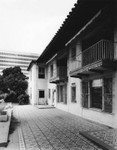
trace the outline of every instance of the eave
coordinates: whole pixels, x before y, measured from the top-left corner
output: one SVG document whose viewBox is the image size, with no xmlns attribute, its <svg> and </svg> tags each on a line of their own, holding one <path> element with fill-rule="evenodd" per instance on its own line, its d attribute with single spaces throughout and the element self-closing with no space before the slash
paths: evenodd
<svg viewBox="0 0 117 150">
<path fill-rule="evenodd" d="M 112 4 L 113 0 L 79 0 L 75 6 L 75 8 L 73 8 L 72 12 L 70 12 L 66 19 L 58 31 L 49 44 L 45 49 L 41 55 L 38 59 L 37 61 L 40 62 L 46 63 L 52 57 L 62 49 L 64 48 L 66 43 L 84 27 L 87 23 L 97 12 L 108 4 L 108 5 Z"/>
</svg>

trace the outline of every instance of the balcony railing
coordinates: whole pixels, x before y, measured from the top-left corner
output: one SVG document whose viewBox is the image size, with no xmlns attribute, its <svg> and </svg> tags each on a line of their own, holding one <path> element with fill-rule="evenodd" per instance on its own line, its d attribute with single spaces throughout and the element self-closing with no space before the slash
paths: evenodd
<svg viewBox="0 0 117 150">
<path fill-rule="evenodd" d="M 66 77 L 67 75 L 67 67 L 63 66 L 59 66 L 61 67 L 57 67 L 57 77 Z"/>
<path fill-rule="evenodd" d="M 50 81 L 53 82 L 57 81 L 55 80 L 60 80 L 67 77 L 67 67 L 63 66 L 59 66 L 59 67 L 56 68 L 58 69 L 54 69 L 53 72 L 53 76 L 50 77 Z"/>
<path fill-rule="evenodd" d="M 96 62 L 96 61 L 108 59 L 109 60 L 113 60 L 114 56 L 114 49 L 113 45 L 114 46 L 112 41 L 106 40 L 102 40 L 98 42 L 84 51 L 82 54 L 82 66 L 85 66 L 92 63 Z"/>
<path fill-rule="evenodd" d="M 114 43 L 112 41 L 106 40 L 102 40 L 98 42 L 87 49 L 85 50 L 81 53 L 75 57 L 76 58 L 71 61 L 70 70 L 73 71 L 85 66 L 96 62 L 102 60 L 113 60 L 114 58 Z"/>
</svg>

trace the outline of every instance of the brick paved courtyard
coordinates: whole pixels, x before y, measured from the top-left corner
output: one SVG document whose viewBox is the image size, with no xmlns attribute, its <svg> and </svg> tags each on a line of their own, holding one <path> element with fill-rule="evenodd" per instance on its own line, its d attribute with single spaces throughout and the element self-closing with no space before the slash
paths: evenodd
<svg viewBox="0 0 117 150">
<path fill-rule="evenodd" d="M 57 150 L 103 150 L 97 146 L 93 143 L 81 135 L 80 136 L 79 131 L 96 131 L 105 130 L 108 128 L 104 126 L 99 124 L 90 122 L 79 117 L 63 111 L 55 108 L 41 109 L 28 105 L 30 106 L 15 106 L 13 112 L 13 119 L 14 123 L 16 126 L 13 132 L 13 133 L 10 134 L 9 141 L 7 148 L 1 148 L 0 150 L 4 149 L 5 150 Z"/>
</svg>

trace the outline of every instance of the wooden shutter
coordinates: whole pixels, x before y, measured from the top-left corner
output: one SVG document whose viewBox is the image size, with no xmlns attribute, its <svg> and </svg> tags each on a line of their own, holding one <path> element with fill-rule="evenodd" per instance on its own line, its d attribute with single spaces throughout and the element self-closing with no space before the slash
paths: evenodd
<svg viewBox="0 0 117 150">
<path fill-rule="evenodd" d="M 104 81 L 104 111 L 107 112 L 112 113 L 112 78 L 105 78 Z"/>
<path fill-rule="evenodd" d="M 86 81 L 82 81 L 82 105 L 84 108 L 88 108 L 88 82 Z"/>
<path fill-rule="evenodd" d="M 67 84 L 65 84 L 65 99 L 64 103 L 67 104 Z"/>
</svg>

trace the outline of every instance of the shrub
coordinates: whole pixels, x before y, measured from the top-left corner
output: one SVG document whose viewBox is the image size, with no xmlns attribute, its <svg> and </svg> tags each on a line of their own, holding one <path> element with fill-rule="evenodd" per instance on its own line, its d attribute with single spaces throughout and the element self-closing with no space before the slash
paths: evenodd
<svg viewBox="0 0 117 150">
<path fill-rule="evenodd" d="M 2 94 L 0 94 L 0 100 L 3 99 L 5 99 L 8 94 L 6 93 Z"/>
<path fill-rule="evenodd" d="M 20 94 L 22 95 L 18 96 L 18 101 L 20 105 L 27 104 L 29 104 L 29 95 L 25 94 Z"/>
<path fill-rule="evenodd" d="M 6 102 L 10 102 L 17 103 L 18 101 L 17 100 L 16 93 L 14 91 L 10 91 L 10 93 L 5 97 L 4 101 Z"/>
</svg>

